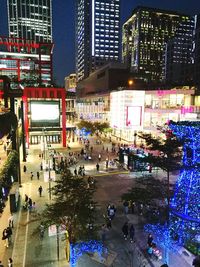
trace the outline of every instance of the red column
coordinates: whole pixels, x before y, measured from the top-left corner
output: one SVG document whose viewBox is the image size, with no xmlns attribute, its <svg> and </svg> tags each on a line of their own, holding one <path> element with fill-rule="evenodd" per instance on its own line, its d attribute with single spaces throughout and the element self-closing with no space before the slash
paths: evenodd
<svg viewBox="0 0 200 267">
<path fill-rule="evenodd" d="M 17 59 L 17 71 L 18 81 L 20 81 L 20 61 L 21 60 Z"/>
<path fill-rule="evenodd" d="M 23 96 L 22 99 L 24 103 L 24 114 L 25 130 L 26 138 L 26 142 L 29 148 L 29 126 L 28 111 L 28 100 L 26 96 Z"/>
<path fill-rule="evenodd" d="M 66 103 L 65 96 L 65 92 L 63 89 L 62 94 L 62 137 L 63 147 L 66 147 Z"/>
</svg>

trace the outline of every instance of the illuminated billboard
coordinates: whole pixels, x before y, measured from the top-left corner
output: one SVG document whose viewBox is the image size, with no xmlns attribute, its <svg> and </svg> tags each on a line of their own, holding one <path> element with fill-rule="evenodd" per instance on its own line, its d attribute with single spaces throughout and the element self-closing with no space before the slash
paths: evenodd
<svg viewBox="0 0 200 267">
<path fill-rule="evenodd" d="M 128 106 L 127 108 L 126 125 L 127 126 L 141 126 L 142 116 L 142 107 L 140 106 Z"/>
<path fill-rule="evenodd" d="M 54 126 L 56 127 L 60 126 L 60 105 L 59 101 L 32 101 L 30 102 L 31 118 L 31 126 L 34 127 L 46 127 L 50 126 L 50 127 Z"/>
</svg>

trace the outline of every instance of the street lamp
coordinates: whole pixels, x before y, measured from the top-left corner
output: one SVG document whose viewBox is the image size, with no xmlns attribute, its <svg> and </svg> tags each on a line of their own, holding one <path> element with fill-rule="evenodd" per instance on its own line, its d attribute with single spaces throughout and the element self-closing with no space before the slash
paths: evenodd
<svg viewBox="0 0 200 267">
<path fill-rule="evenodd" d="M 49 159 L 48 161 L 48 169 L 49 175 L 48 179 L 49 185 L 49 198 L 51 201 L 51 180 L 52 182 L 51 174 L 50 161 Z"/>
<path fill-rule="evenodd" d="M 133 79 L 129 79 L 128 81 L 128 85 L 131 86 L 133 86 L 134 82 Z"/>
</svg>

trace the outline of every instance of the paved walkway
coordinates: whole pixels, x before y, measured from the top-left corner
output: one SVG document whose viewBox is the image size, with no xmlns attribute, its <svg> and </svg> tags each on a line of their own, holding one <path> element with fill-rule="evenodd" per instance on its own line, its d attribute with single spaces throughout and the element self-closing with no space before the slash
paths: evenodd
<svg viewBox="0 0 200 267">
<path fill-rule="evenodd" d="M 105 243 L 108 249 L 107 260 L 106 264 L 101 264 L 87 255 L 80 258 L 76 267 L 98 267 L 102 266 L 125 267 L 160 267 L 161 262 L 149 259 L 145 253 L 147 235 L 143 232 L 142 227 L 144 222 L 142 217 L 132 214 L 124 215 L 122 210 L 118 209 L 113 224 L 112 229 L 108 231 Z M 33 235 L 34 230 L 39 224 L 38 220 L 34 213 L 23 211 L 22 208 L 14 215 L 15 224 L 12 244 L 9 248 L 5 248 L 0 238 L 0 258 L 5 266 L 9 257 L 13 258 L 15 267 L 47 267 L 51 266 L 60 267 L 69 266 L 65 259 L 64 246 L 64 242 L 62 236 L 60 238 L 60 261 L 57 261 L 57 250 L 55 237 L 49 237 L 47 232 L 41 241 L 38 236 Z M 27 172 L 23 174 L 23 168 L 24 164 L 21 165 L 22 181 L 22 188 L 20 188 L 20 192 L 22 199 L 21 207 L 23 203 L 25 193 L 36 202 L 36 209 L 39 214 L 44 207 L 45 203 L 50 203 L 48 191 L 49 184 L 45 183 L 41 172 L 40 180 L 37 180 L 36 173 L 40 168 L 39 149 L 31 149 L 28 156 L 26 165 L 27 167 Z M 102 145 L 95 146 L 94 160 L 91 162 L 80 161 L 81 166 L 84 162 L 86 173 L 93 175 L 118 175 L 121 171 L 114 170 L 106 171 L 104 159 L 108 156 L 102 150 Z M 121 227 L 125 221 L 134 224 L 136 229 L 136 239 L 134 244 L 124 240 L 121 231 Z M 186 260 L 183 253 L 178 255 L 170 252 L 170 267 L 187 267 L 191 266 L 192 258 Z M 9 215 L 10 217 L 9 206 L 9 200 L 0 219 L 0 233 L 7 226 Z M 95 169 L 98 152 L 102 152 L 103 158 L 100 167 L 101 172 L 97 173 Z M 39 198 L 38 188 L 41 184 L 43 188 L 43 195 Z M 126 174 L 122 171 L 122 174 L 134 179 L 137 175 L 133 173 Z M 80 150 L 79 145 L 75 144 L 71 150 Z M 33 180 L 30 179 L 30 172 L 34 172 L 34 176 Z M 64 153 L 70 152 L 65 149 L 58 149 Z M 99 221 L 100 223 L 104 220 L 100 217 Z M 112 144 L 103 144 L 109 147 Z"/>
</svg>

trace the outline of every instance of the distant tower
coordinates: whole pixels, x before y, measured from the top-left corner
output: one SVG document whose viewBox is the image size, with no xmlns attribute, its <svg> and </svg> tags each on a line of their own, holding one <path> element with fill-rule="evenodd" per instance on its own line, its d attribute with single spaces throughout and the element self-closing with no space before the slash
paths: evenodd
<svg viewBox="0 0 200 267">
<path fill-rule="evenodd" d="M 191 34 L 190 28 L 194 23 L 194 19 L 190 16 L 173 11 L 164 10 L 153 8 L 139 6 L 134 9 L 130 18 L 123 24 L 122 31 L 122 61 L 130 67 L 133 72 L 137 73 L 138 76 L 146 81 L 161 81 L 162 77 L 163 55 L 165 48 L 165 44 L 176 35 L 176 32 L 180 25 L 182 25 L 182 35 L 184 36 L 183 32 L 189 30 L 189 34 Z M 175 46 L 179 54 L 180 47 L 183 42 L 181 39 L 181 43 Z M 181 62 L 180 58 L 178 62 Z M 186 55 L 181 55 L 182 57 Z"/>
<path fill-rule="evenodd" d="M 35 42 L 48 43 L 52 42 L 52 0 L 7 0 L 8 15 L 9 35 L 11 37 L 23 38 L 30 40 L 34 40 Z"/>
<path fill-rule="evenodd" d="M 112 61 L 119 61 L 120 25 L 120 0 L 76 0 L 76 69 L 77 77 L 78 81 L 88 77 L 91 72 L 107 62 Z"/>
<path fill-rule="evenodd" d="M 183 151 L 184 152 L 183 159 L 183 167 L 181 171 L 180 176 L 176 184 L 175 192 L 174 196 L 171 201 L 170 222 L 170 228 L 173 235 L 179 242 L 184 243 L 188 240 L 199 240 L 200 236 L 200 141 L 200 122 L 194 122 L 182 121 L 184 122 L 172 123 L 169 125 L 175 135 L 184 142 Z"/>
</svg>

